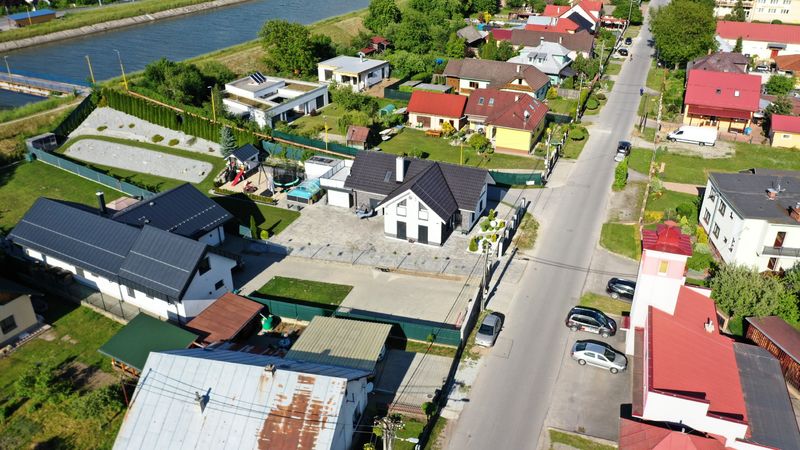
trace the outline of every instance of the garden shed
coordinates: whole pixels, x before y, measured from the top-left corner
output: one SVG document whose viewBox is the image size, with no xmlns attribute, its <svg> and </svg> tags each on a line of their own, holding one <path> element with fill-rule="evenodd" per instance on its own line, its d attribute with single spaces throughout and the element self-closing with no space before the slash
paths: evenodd
<svg viewBox="0 0 800 450">
<path fill-rule="evenodd" d="M 796 388 L 800 389 L 800 333 L 781 318 L 777 316 L 759 317 L 750 317 L 746 319 L 747 323 L 746 337 L 760 347 L 765 349 L 778 359 L 785 379 Z"/>
</svg>

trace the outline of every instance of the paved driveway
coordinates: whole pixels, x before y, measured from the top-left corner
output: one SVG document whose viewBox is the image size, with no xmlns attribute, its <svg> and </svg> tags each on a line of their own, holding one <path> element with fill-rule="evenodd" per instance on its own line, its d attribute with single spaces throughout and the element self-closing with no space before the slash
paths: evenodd
<svg viewBox="0 0 800 450">
<path fill-rule="evenodd" d="M 385 360 L 379 363 L 376 369 L 375 388 L 376 393 L 385 395 L 387 402 L 401 404 L 403 409 L 415 414 L 419 414 L 423 403 L 432 401 L 435 395 L 442 387 L 452 363 L 452 358 L 434 355 L 426 355 L 393 349 L 389 351 Z"/>
</svg>

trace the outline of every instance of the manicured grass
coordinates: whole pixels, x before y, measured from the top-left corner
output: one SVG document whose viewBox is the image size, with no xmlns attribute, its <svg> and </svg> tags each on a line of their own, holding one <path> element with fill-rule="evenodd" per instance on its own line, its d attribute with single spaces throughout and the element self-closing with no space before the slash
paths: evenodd
<svg viewBox="0 0 800 450">
<path fill-rule="evenodd" d="M 427 353 L 432 355 L 443 356 L 451 358 L 455 358 L 456 351 L 455 347 L 433 344 L 426 343 L 415 341 L 405 340 L 404 350 L 408 352 L 421 353 Z"/>
<path fill-rule="evenodd" d="M 294 278 L 275 276 L 256 292 L 269 296 L 273 296 L 310 302 L 331 305 L 339 305 L 347 296 L 353 287 L 348 285 L 335 284 Z"/>
<path fill-rule="evenodd" d="M 601 246 L 614 253 L 634 259 L 639 260 L 641 253 L 641 241 L 638 235 L 638 230 L 636 226 L 616 223 L 606 223 L 602 226 L 600 242 Z"/>
<path fill-rule="evenodd" d="M 54 367 L 65 369 L 68 364 L 78 363 L 102 372 L 111 373 L 110 359 L 100 354 L 97 349 L 120 329 L 121 325 L 84 307 L 77 307 L 63 300 L 53 299 L 48 302 L 48 309 L 44 314 L 47 322 L 52 324 L 52 339 L 48 341 L 40 338 L 33 339 L 11 355 L 0 360 L 0 408 L 7 408 L 8 417 L 0 422 L 0 448 L 52 448 L 44 443 L 60 442 L 69 443 L 65 448 L 111 448 L 123 417 L 123 413 L 111 418 L 99 418 L 81 419 L 75 416 L 72 410 L 73 403 L 87 388 L 78 389 L 78 380 L 59 377 L 60 381 L 66 381 L 71 392 L 67 401 L 54 403 L 44 402 L 38 409 L 30 408 L 31 401 L 15 402 L 16 392 L 14 384 L 21 376 L 39 365 L 49 368 Z M 105 374 L 92 379 L 114 380 L 118 377 Z"/>
<path fill-rule="evenodd" d="M 42 196 L 57 199 L 87 204 L 92 206 L 96 205 L 96 191 L 105 191 L 106 201 L 111 201 L 123 195 L 122 193 L 42 162 L 36 161 L 31 163 L 25 163 L 0 171 L 0 229 L 4 234 L 11 230 L 33 204 L 37 198 Z"/>
<path fill-rule="evenodd" d="M 474 327 L 470 333 L 467 339 L 465 346 L 461 355 L 461 360 L 468 359 L 478 359 L 481 355 L 475 348 L 475 339 L 480 325 L 486 316 L 490 314 L 492 311 L 488 309 L 481 311 L 475 323 Z"/>
<path fill-rule="evenodd" d="M 605 69 L 605 74 L 608 75 L 616 75 L 620 73 L 623 64 L 612 62 L 610 63 L 609 63 Z"/>
<path fill-rule="evenodd" d="M 566 143 L 562 149 L 562 153 L 563 157 L 570 159 L 576 159 L 579 157 L 589 138 L 588 130 L 585 138 L 581 140 L 574 140 L 568 137 Z"/>
<path fill-rule="evenodd" d="M 517 247 L 524 250 L 532 249 L 535 243 L 537 235 L 539 224 L 536 220 L 530 213 L 526 213 L 522 220 L 522 221 L 515 237 Z"/>
<path fill-rule="evenodd" d="M 567 115 L 575 113 L 577 105 L 577 99 L 554 98 L 556 99 L 548 99 L 547 104 L 550 110 L 555 113 L 563 114 Z"/>
<path fill-rule="evenodd" d="M 292 122 L 290 126 L 294 127 L 299 131 L 303 130 L 322 129 L 324 128 L 326 121 L 329 128 L 329 133 L 338 134 L 344 134 L 338 128 L 338 120 L 347 112 L 340 105 L 333 103 L 319 110 L 319 114 L 315 116 L 306 115 Z M 397 108 L 407 106 L 407 102 L 398 100 L 384 99 L 377 99 L 380 109 L 389 104 L 393 104 Z"/>
<path fill-rule="evenodd" d="M 630 311 L 631 303 L 621 300 L 616 300 L 610 297 L 590 292 L 587 292 L 580 298 L 579 305 L 598 309 L 608 314 L 619 316 Z"/>
<path fill-rule="evenodd" d="M 461 149 L 457 146 L 450 146 L 448 139 L 426 136 L 424 131 L 408 128 L 404 128 L 401 132 L 388 141 L 382 143 L 380 147 L 385 152 L 396 154 L 409 154 L 415 150 L 419 150 L 427 154 L 426 159 L 459 164 Z M 484 156 L 480 155 L 465 143 L 463 147 L 463 164 L 491 169 L 529 169 L 534 170 L 543 168 L 543 161 L 536 158 L 495 153 Z"/>
<path fill-rule="evenodd" d="M 551 449 L 557 448 L 553 444 L 557 443 L 566 445 L 577 450 L 614 450 L 615 447 L 598 443 L 592 440 L 573 434 L 566 433 L 551 429 L 549 432 L 551 444 Z"/>
<path fill-rule="evenodd" d="M 270 236 L 276 235 L 282 231 L 301 215 L 298 211 L 264 205 L 256 203 L 242 194 L 225 196 L 213 196 L 212 199 L 219 204 L 229 212 L 234 215 L 241 225 L 249 227 L 251 217 L 255 218 L 256 226 L 260 229 L 267 230 Z"/>
<path fill-rule="evenodd" d="M 408 418 L 404 418 L 404 427 L 396 433 L 397 438 L 394 442 L 393 449 L 400 450 L 414 450 L 416 444 L 403 440 L 407 438 L 417 438 L 421 435 L 425 425 L 425 423 L 416 419 Z"/>
<path fill-rule="evenodd" d="M 695 195 L 672 191 L 664 189 L 659 196 L 650 194 L 647 204 L 646 211 L 652 211 L 663 212 L 669 210 L 674 211 L 679 205 L 684 204 L 693 205 L 697 196 Z M 693 213 L 691 217 L 687 217 L 692 224 L 697 224 L 698 219 L 696 210 L 692 208 Z M 677 218 L 672 217 L 673 220 Z"/>
<path fill-rule="evenodd" d="M 640 132 L 637 126 L 634 130 L 634 134 L 639 137 L 649 142 L 654 142 L 656 133 L 656 128 L 646 127 Z"/>
<path fill-rule="evenodd" d="M 633 148 L 628 158 L 629 169 L 640 173 L 648 176 L 650 164 L 652 159 L 652 150 L 640 148 Z"/>
</svg>

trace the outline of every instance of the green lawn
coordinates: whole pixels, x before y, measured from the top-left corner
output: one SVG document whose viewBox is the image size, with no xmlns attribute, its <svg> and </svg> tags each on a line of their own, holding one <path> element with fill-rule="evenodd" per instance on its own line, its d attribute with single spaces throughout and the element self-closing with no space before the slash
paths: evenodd
<svg viewBox="0 0 800 450">
<path fill-rule="evenodd" d="M 330 305 L 339 305 L 354 287 L 347 285 L 336 284 L 276 276 L 256 291 L 267 296 L 272 296 Z"/>
<path fill-rule="evenodd" d="M 536 220 L 530 213 L 526 213 L 522 220 L 518 231 L 514 239 L 518 248 L 523 249 L 532 249 L 535 243 L 538 231 L 539 224 Z"/>
<path fill-rule="evenodd" d="M 606 66 L 605 70 L 605 74 L 608 75 L 616 75 L 620 73 L 622 67 L 622 63 L 611 62 Z"/>
<path fill-rule="evenodd" d="M 656 128 L 646 127 L 640 132 L 638 127 L 634 127 L 634 135 L 635 135 L 649 142 L 655 142 Z"/>
<path fill-rule="evenodd" d="M 0 171 L 0 231 L 6 233 L 11 230 L 33 204 L 39 196 L 87 204 L 92 206 L 96 205 L 96 191 L 104 191 L 106 200 L 110 201 L 123 195 L 122 193 L 47 164 L 38 162 L 25 163 Z"/>
<path fill-rule="evenodd" d="M 579 305 L 595 308 L 609 314 L 620 316 L 630 311 L 631 303 L 621 300 L 616 300 L 607 296 L 589 292 L 587 292 L 580 298 Z"/>
<path fill-rule="evenodd" d="M 400 450 L 415 450 L 415 444 L 401 439 L 412 438 L 417 438 L 421 435 L 425 425 L 426 424 L 416 419 L 408 418 L 404 418 L 404 427 L 397 432 L 397 438 L 394 443 L 393 449 Z"/>
<path fill-rule="evenodd" d="M 86 379 L 69 378 L 63 375 L 56 377 L 57 381 L 65 383 L 68 391 L 67 398 L 61 402 L 44 402 L 39 408 L 33 408 L 30 400 L 16 400 L 15 382 L 24 374 L 36 367 L 56 368 L 60 373 L 71 364 L 80 364 L 100 373 L 111 373 L 110 360 L 96 350 L 120 329 L 121 325 L 102 316 L 84 307 L 78 307 L 63 300 L 49 299 L 49 308 L 44 314 L 47 322 L 53 326 L 51 341 L 37 338 L 27 343 L 10 356 L 0 360 L 0 410 L 5 410 L 6 420 L 0 419 L 0 448 L 108 448 L 112 446 L 123 416 L 123 413 L 103 417 L 81 418 L 75 414 L 75 407 L 91 388 L 78 388 Z M 117 380 L 117 375 L 95 375 L 90 379 L 104 385 Z M 55 441 L 63 445 L 53 447 Z"/>
<path fill-rule="evenodd" d="M 568 137 L 566 143 L 562 149 L 562 153 L 563 157 L 570 159 L 577 159 L 580 155 L 589 138 L 588 130 L 587 129 L 586 137 L 581 140 L 574 140 Z"/>
<path fill-rule="evenodd" d="M 628 158 L 629 169 L 640 173 L 646 176 L 649 172 L 649 169 L 652 157 L 652 150 L 640 148 L 633 148 L 631 153 Z"/>
<path fill-rule="evenodd" d="M 282 231 L 301 215 L 299 212 L 292 210 L 259 204 L 246 197 L 243 193 L 225 196 L 212 196 L 211 198 L 233 215 L 234 215 L 241 225 L 249 227 L 251 217 L 255 218 L 256 226 L 260 229 L 267 230 L 270 236 L 276 235 Z"/>
<path fill-rule="evenodd" d="M 557 447 L 553 444 L 559 443 L 578 450 L 614 450 L 615 447 L 598 443 L 592 440 L 576 435 L 577 434 L 566 433 L 550 429 L 549 433 L 551 444 L 551 449 L 555 449 Z"/>
<path fill-rule="evenodd" d="M 641 253 L 641 242 L 636 225 L 630 225 L 615 223 L 606 223 L 602 225 L 600 242 L 601 246 L 614 253 L 634 259 L 639 260 Z"/>
<path fill-rule="evenodd" d="M 650 89 L 661 92 L 662 84 L 668 73 L 668 70 L 665 68 L 661 68 L 657 67 L 655 59 L 654 58 L 651 62 L 650 68 L 648 72 L 646 82 L 646 86 Z"/>
<path fill-rule="evenodd" d="M 555 113 L 563 114 L 567 115 L 574 114 L 576 110 L 577 104 L 577 99 L 566 99 L 561 97 L 553 99 L 547 99 L 546 103 L 551 111 Z"/>
<path fill-rule="evenodd" d="M 629 37 L 633 38 L 637 37 L 640 32 L 642 26 L 640 25 L 630 25 L 623 34 L 623 39 Z"/>
<path fill-rule="evenodd" d="M 424 158 L 439 161 L 456 164 L 460 163 L 461 151 L 459 147 L 450 145 L 448 139 L 426 136 L 424 131 L 409 128 L 405 128 L 391 139 L 381 144 L 381 149 L 387 153 L 400 154 L 409 154 L 416 149 L 425 153 Z M 463 164 L 491 169 L 527 169 L 536 170 L 543 168 L 543 161 L 536 158 L 495 153 L 484 156 L 480 155 L 468 145 L 463 145 Z"/>
<path fill-rule="evenodd" d="M 330 104 L 319 110 L 319 114 L 315 116 L 306 115 L 293 121 L 290 125 L 298 131 L 324 127 L 325 122 L 327 121 L 330 133 L 338 134 L 337 125 L 338 120 L 347 112 L 338 104 Z"/>
<path fill-rule="evenodd" d="M 646 210 L 662 212 L 670 210 L 674 211 L 679 205 L 684 204 L 694 205 L 694 201 L 699 196 L 663 189 L 660 195 L 661 196 L 651 195 L 648 200 Z M 696 224 L 698 219 L 697 212 L 693 207 L 693 212 L 692 216 L 688 218 L 691 223 Z M 674 216 L 672 219 L 676 219 Z"/>
</svg>

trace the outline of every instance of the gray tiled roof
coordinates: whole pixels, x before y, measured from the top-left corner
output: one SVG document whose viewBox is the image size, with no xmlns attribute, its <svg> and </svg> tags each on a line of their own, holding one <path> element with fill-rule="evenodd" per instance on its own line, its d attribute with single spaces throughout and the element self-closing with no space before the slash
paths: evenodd
<svg viewBox="0 0 800 450">
<path fill-rule="evenodd" d="M 739 214 L 744 218 L 761 219 L 774 223 L 796 224 L 797 222 L 789 216 L 789 208 L 800 202 L 800 172 L 790 171 L 778 171 L 759 169 L 737 173 L 710 173 L 709 177 L 720 192 L 727 203 Z M 777 189 L 780 185 L 780 192 L 774 201 L 767 198 L 767 189 Z"/>
<path fill-rule="evenodd" d="M 706 70 L 718 72 L 726 72 L 745 73 L 749 60 L 747 57 L 740 53 L 728 52 L 718 52 L 703 56 L 687 63 L 687 73 L 691 70 Z"/>
<path fill-rule="evenodd" d="M 113 215 L 113 220 L 140 227 L 148 225 L 187 237 L 196 238 L 220 226 L 232 219 L 232 215 L 218 204 L 190 184 L 187 183 L 177 187 L 141 201 Z"/>
<path fill-rule="evenodd" d="M 549 77 L 538 69 L 530 65 L 510 63 L 503 61 L 484 60 L 467 58 L 469 59 L 453 59 L 448 62 L 443 73 L 446 77 L 456 77 L 460 79 L 467 79 L 485 81 L 490 83 L 490 87 L 502 88 L 507 84 L 518 78 L 523 78 L 534 92 L 549 83 Z"/>
<path fill-rule="evenodd" d="M 435 214 L 446 221 L 449 218 L 459 209 L 455 199 L 448 185 L 447 180 L 441 170 L 438 163 L 435 163 L 430 165 L 424 170 L 413 177 L 408 179 L 400 185 L 381 202 L 383 204 L 389 202 L 400 195 L 408 191 L 412 192 L 425 204 L 432 209 Z"/>
<path fill-rule="evenodd" d="M 241 161 L 245 161 L 254 156 L 260 154 L 257 148 L 251 144 L 247 144 L 240 147 L 233 151 L 230 155 L 240 160 Z"/>
</svg>

